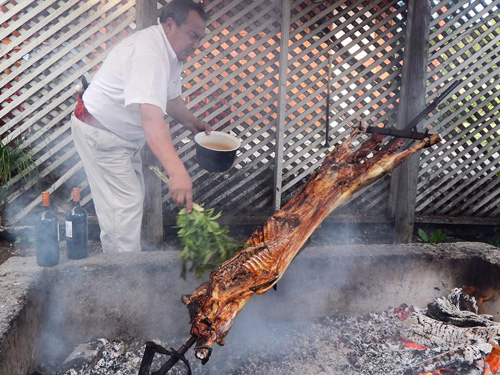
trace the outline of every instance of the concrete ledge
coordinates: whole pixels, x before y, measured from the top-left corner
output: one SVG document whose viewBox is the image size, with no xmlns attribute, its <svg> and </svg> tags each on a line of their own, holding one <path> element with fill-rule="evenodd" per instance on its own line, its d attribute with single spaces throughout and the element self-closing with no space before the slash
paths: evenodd
<svg viewBox="0 0 500 375">
<path fill-rule="evenodd" d="M 38 336 L 40 316 L 42 315 L 42 301 L 46 295 L 42 285 L 43 271 L 29 258 L 15 258 L 9 260 L 0 267 L 0 374 L 24 375 L 30 373 L 32 369 L 33 359 L 38 356 Z"/>
</svg>

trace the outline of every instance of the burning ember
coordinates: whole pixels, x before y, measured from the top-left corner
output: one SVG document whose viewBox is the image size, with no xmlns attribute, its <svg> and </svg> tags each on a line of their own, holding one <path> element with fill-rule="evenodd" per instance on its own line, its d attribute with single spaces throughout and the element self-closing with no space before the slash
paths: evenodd
<svg viewBox="0 0 500 375">
<path fill-rule="evenodd" d="M 406 371 L 405 375 L 417 374 L 421 375 L 448 374 L 479 374 L 484 375 L 498 373 L 499 355 L 498 341 L 500 337 L 500 323 L 494 322 L 492 316 L 479 314 L 476 299 L 465 294 L 462 289 L 455 288 L 446 298 L 438 298 L 428 306 L 427 310 L 413 314 L 405 320 L 406 328 L 402 331 L 405 339 L 420 345 L 440 348 L 441 354 L 413 365 Z"/>
<path fill-rule="evenodd" d="M 403 344 L 404 347 L 412 349 L 416 349 L 421 350 L 428 349 L 428 347 L 417 344 L 409 340 L 403 338 L 402 340 Z"/>
<path fill-rule="evenodd" d="M 485 303 L 493 299 L 494 296 L 496 292 L 494 288 L 490 288 L 482 290 L 478 290 L 476 287 L 472 286 L 464 286 L 462 289 L 465 294 L 474 297 L 477 302 L 478 313 L 482 313 L 482 309 Z"/>
<path fill-rule="evenodd" d="M 494 374 L 498 373 L 500 366 L 500 348 L 498 347 L 493 347 L 493 349 L 491 353 L 486 357 L 485 362 L 485 368 L 484 375 Z"/>
</svg>

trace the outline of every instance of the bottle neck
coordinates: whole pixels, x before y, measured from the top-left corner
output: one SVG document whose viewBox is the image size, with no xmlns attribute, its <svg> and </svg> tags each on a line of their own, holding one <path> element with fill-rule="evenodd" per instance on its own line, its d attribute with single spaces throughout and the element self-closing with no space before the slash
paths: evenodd
<svg viewBox="0 0 500 375">
<path fill-rule="evenodd" d="M 75 204 L 76 202 L 78 206 L 79 205 L 80 199 L 80 193 L 79 188 L 73 188 L 72 193 L 73 203 Z"/>
<path fill-rule="evenodd" d="M 50 197 L 49 192 L 45 191 L 43 192 L 42 193 L 42 206 L 46 209 L 50 207 Z"/>
</svg>

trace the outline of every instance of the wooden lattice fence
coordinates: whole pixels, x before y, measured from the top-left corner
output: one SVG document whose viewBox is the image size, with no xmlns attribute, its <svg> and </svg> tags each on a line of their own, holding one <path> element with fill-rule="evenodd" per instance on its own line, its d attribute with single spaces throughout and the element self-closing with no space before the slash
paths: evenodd
<svg viewBox="0 0 500 375">
<path fill-rule="evenodd" d="M 271 211 L 290 198 L 333 146 L 345 138 L 349 125 L 363 121 L 373 124 L 396 125 L 405 43 L 407 1 L 387 0 L 308 1 L 250 0 L 204 0 L 209 16 L 209 33 L 198 54 L 185 65 L 184 96 L 193 112 L 211 122 L 214 128 L 234 133 L 244 141 L 234 169 L 222 174 L 205 172 L 197 166 L 191 135 L 177 125 L 171 130 L 179 153 L 194 181 L 196 200 L 242 217 Z M 87 209 L 92 210 L 91 195 L 70 135 L 69 118 L 75 104 L 74 86 L 84 74 L 90 81 L 112 45 L 136 30 L 134 1 L 22 1 L 4 0 L 1 4 L 0 132 L 4 145 L 18 141 L 36 160 L 38 178 L 15 176 L 8 198 L 11 223 L 23 219 L 39 206 L 41 189 L 51 190 L 56 200 L 66 203 L 71 187 L 79 186 Z M 499 97 L 500 80 L 497 68 L 500 52 L 499 0 L 433 0 L 428 67 L 428 102 L 457 78 L 463 80 L 456 91 L 425 123 L 444 136 L 445 142 L 422 155 L 416 209 L 421 220 L 431 221 L 441 217 L 494 222 L 499 218 Z M 388 220 L 388 206 L 391 177 L 386 177 L 351 199 L 336 215 Z M 167 212 L 173 209 L 164 185 L 163 198 Z M 326 119 L 327 99 L 329 103 L 329 123 Z M 157 1 L 158 10 L 167 2 Z M 326 146 L 327 128 L 330 142 Z"/>
<path fill-rule="evenodd" d="M 500 71 L 498 67 L 500 60 L 500 24 L 499 1 L 478 2 L 456 1 L 451 3 L 445 8 L 439 4 L 434 5 L 431 26 L 431 39 L 429 55 L 428 91 L 430 96 L 442 89 L 445 83 L 454 80 L 462 80 L 455 94 L 450 96 L 448 101 L 437 115 L 426 121 L 446 140 L 436 148 L 426 152 L 421 161 L 421 170 L 417 198 L 417 212 L 422 215 L 431 216 L 453 217 L 498 218 L 500 214 L 500 160 L 499 156 L 500 142 Z"/>
<path fill-rule="evenodd" d="M 283 193 L 285 201 L 293 194 L 296 188 L 319 163 L 331 147 L 346 137 L 350 125 L 363 121 L 391 125 L 396 114 L 396 104 L 400 83 L 402 56 L 401 50 L 404 44 L 404 18 L 406 7 L 398 1 L 350 1 L 318 6 L 315 2 L 303 2 L 296 7 L 292 19 L 292 26 L 290 51 L 291 55 L 288 91 L 290 98 L 287 102 L 287 125 L 285 146 L 289 154 L 284 163 Z M 357 194 L 338 214 L 360 215 L 360 210 L 373 216 L 386 212 L 389 178 L 385 178 L 367 190 Z M 330 147 L 325 148 L 326 118 L 325 112 L 328 77 L 328 57 L 330 53 L 333 64 L 331 75 L 330 119 L 329 123 Z M 312 69 L 315 64 L 320 69 Z"/>
</svg>

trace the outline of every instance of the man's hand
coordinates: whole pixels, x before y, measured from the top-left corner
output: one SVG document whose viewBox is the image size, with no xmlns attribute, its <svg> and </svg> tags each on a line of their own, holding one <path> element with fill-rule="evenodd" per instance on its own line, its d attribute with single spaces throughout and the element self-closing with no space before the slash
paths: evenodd
<svg viewBox="0 0 500 375">
<path fill-rule="evenodd" d="M 185 168 L 182 168 L 182 170 L 172 171 L 169 177 L 169 194 L 172 200 L 176 202 L 179 207 L 183 207 L 185 203 L 188 212 L 192 211 L 193 204 L 192 193 L 192 182 Z"/>
<path fill-rule="evenodd" d="M 192 114 L 187 108 L 185 102 L 180 96 L 173 99 L 169 100 L 167 104 L 167 108 L 166 112 L 176 121 L 183 125 L 187 129 L 195 134 L 199 132 L 204 131 L 209 135 L 212 130 L 211 126 L 206 122 L 199 119 Z"/>
<path fill-rule="evenodd" d="M 198 132 L 204 131 L 208 136 L 211 133 L 212 129 L 210 125 L 206 122 L 199 119 L 195 118 L 196 121 L 193 121 L 193 122 L 194 127 L 198 130 Z"/>
</svg>

